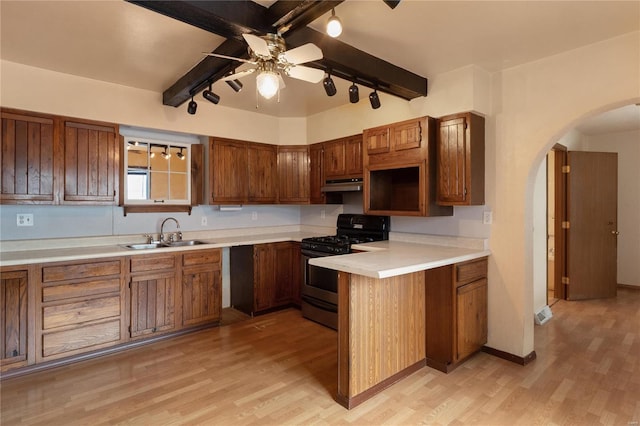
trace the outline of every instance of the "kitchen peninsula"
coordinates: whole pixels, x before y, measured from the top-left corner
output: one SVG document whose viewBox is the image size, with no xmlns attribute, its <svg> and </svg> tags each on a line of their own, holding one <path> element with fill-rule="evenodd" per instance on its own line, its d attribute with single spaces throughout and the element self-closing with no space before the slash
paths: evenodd
<svg viewBox="0 0 640 426">
<path fill-rule="evenodd" d="M 486 340 L 486 274 L 488 250 L 482 246 L 468 248 L 392 240 L 352 246 L 354 250 L 363 252 L 340 256 L 323 257 L 310 260 L 311 264 L 339 271 L 338 290 L 338 385 L 337 402 L 348 408 L 353 408 L 392 384 L 426 365 L 448 372 L 482 347 Z"/>
</svg>

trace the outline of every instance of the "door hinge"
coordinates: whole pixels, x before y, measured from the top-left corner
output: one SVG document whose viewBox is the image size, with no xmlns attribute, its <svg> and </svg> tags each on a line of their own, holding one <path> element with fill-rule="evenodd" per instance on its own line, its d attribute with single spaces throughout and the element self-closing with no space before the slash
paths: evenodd
<svg viewBox="0 0 640 426">
<path fill-rule="evenodd" d="M 564 277 L 564 275 L 561 279 L 561 283 L 567 285 L 571 284 L 570 283 L 569 277 Z"/>
<path fill-rule="evenodd" d="M 570 222 L 568 221 L 562 221 L 561 224 L 561 228 L 564 229 L 570 229 Z"/>
<path fill-rule="evenodd" d="M 570 165 L 566 165 L 561 167 L 563 168 L 561 169 L 563 174 L 567 174 L 570 173 Z"/>
</svg>

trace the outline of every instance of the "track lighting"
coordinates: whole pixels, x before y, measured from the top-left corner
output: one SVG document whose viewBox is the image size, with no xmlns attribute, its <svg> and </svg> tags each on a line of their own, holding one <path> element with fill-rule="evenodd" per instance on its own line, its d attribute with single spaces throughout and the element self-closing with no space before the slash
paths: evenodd
<svg viewBox="0 0 640 426">
<path fill-rule="evenodd" d="M 371 106 L 374 109 L 379 109 L 381 105 L 379 97 L 377 93 L 377 89 L 373 89 L 375 90 L 369 94 L 369 98 Z"/>
<path fill-rule="evenodd" d="M 227 80 L 226 82 L 235 92 L 239 92 L 242 90 L 243 86 L 243 84 L 237 79 L 233 80 Z"/>
<path fill-rule="evenodd" d="M 203 91 L 203 97 L 207 100 L 214 104 L 218 104 L 220 100 L 220 96 L 212 92 L 212 85 L 210 84 L 208 90 Z"/>
<path fill-rule="evenodd" d="M 161 154 L 164 159 L 167 160 L 171 157 L 171 154 L 166 151 L 166 147 L 165 150 L 161 153 L 163 154 Z"/>
<path fill-rule="evenodd" d="M 351 103 L 355 103 L 359 102 L 359 90 L 355 82 L 350 86 L 349 91 L 349 99 Z"/>
<path fill-rule="evenodd" d="M 197 108 L 197 104 L 194 100 L 192 95 L 191 101 L 189 102 L 187 112 L 192 115 L 196 114 Z"/>
<path fill-rule="evenodd" d="M 328 96 L 334 96 L 337 92 L 337 90 L 335 85 L 331 77 L 331 76 L 330 72 L 327 77 L 323 80 L 323 84 L 325 91 Z"/>
<path fill-rule="evenodd" d="M 180 148 L 180 152 L 175 155 L 181 160 L 185 160 L 185 156 L 186 157 L 183 152 L 184 148 Z"/>
<path fill-rule="evenodd" d="M 343 29 L 341 21 L 335 14 L 335 9 L 332 9 L 332 14 L 327 22 L 326 29 L 326 33 L 333 38 L 337 37 L 341 34 Z"/>
</svg>

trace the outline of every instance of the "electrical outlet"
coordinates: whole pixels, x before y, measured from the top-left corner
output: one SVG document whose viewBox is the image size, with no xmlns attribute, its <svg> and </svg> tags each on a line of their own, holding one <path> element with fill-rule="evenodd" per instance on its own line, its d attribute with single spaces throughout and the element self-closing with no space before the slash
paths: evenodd
<svg viewBox="0 0 640 426">
<path fill-rule="evenodd" d="M 492 212 L 490 211 L 487 211 L 483 212 L 483 224 L 488 225 L 488 224 L 492 224 Z"/>
<path fill-rule="evenodd" d="M 17 226 L 20 227 L 29 226 L 33 226 L 34 222 L 34 218 L 33 214 L 17 214 Z"/>
<path fill-rule="evenodd" d="M 207 218 L 206 216 L 202 216 L 201 219 L 201 226 L 207 226 Z"/>
<path fill-rule="evenodd" d="M 258 213 L 259 212 L 255 211 L 253 213 L 252 211 L 251 219 L 254 221 L 258 220 Z"/>
<path fill-rule="evenodd" d="M 320 215 L 321 219 L 325 219 L 326 217 L 326 212 L 323 208 L 320 213 Z"/>
</svg>

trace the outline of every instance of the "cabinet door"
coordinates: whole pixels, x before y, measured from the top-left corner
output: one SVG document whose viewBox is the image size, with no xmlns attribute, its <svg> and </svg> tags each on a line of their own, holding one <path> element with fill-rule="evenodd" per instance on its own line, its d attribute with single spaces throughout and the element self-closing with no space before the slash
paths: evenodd
<svg viewBox="0 0 640 426">
<path fill-rule="evenodd" d="M 472 354 L 480 350 L 487 341 L 487 279 L 482 279 L 457 288 L 456 294 L 457 316 L 456 322 L 457 326 L 456 335 L 456 356 L 455 361 L 459 361 Z"/>
<path fill-rule="evenodd" d="M 467 154 L 465 133 L 466 123 L 465 118 L 458 118 L 439 122 L 438 157 L 438 173 L 437 194 L 439 202 L 464 202 L 466 197 Z"/>
<path fill-rule="evenodd" d="M 278 185 L 279 191 L 279 199 L 280 203 L 309 203 L 309 153 L 308 146 L 278 146 L 278 175 L 279 181 Z"/>
<path fill-rule="evenodd" d="M 248 144 L 247 150 L 248 160 L 248 199 L 250 202 L 275 204 L 277 200 L 277 187 L 278 183 L 277 166 L 277 146 L 273 145 L 257 144 Z"/>
<path fill-rule="evenodd" d="M 0 339 L 0 364 L 3 368 L 7 365 L 13 364 L 17 366 L 26 364 L 27 354 L 27 271 L 14 271 L 12 272 L 3 272 L 0 281 L 0 307 L 1 311 L 0 324 L 0 331 L 2 335 Z"/>
<path fill-rule="evenodd" d="M 64 202 L 91 202 L 91 204 L 113 204 L 118 200 L 117 191 L 119 178 L 119 147 L 118 126 L 114 124 L 64 121 Z"/>
<path fill-rule="evenodd" d="M 243 203 L 247 201 L 247 144 L 243 142 L 210 138 L 210 166 L 209 170 L 210 178 L 210 186 L 212 194 L 210 202 L 213 204 L 224 203 Z"/>
<path fill-rule="evenodd" d="M 310 169 L 310 204 L 325 204 L 326 200 L 325 195 L 321 189 L 325 182 L 324 171 L 324 157 L 323 144 L 320 143 L 311 145 L 309 149 Z"/>
<path fill-rule="evenodd" d="M 324 146 L 324 166 L 325 168 L 324 172 L 326 179 L 332 179 L 344 177 L 346 170 L 346 145 L 345 140 L 337 140 L 339 141 L 327 142 Z"/>
<path fill-rule="evenodd" d="M 11 204 L 34 203 L 50 204 L 54 203 L 54 165 L 57 161 L 56 156 L 58 143 L 54 130 L 54 121 L 52 117 L 23 114 L 2 110 L 2 146 L 0 151 L 2 170 L 0 174 L 1 202 Z"/>
<path fill-rule="evenodd" d="M 275 281 L 275 250 L 271 244 L 260 244 L 254 246 L 254 311 L 258 311 L 268 309 L 273 306 Z"/>
<path fill-rule="evenodd" d="M 153 274 L 142 276 L 137 276 L 131 279 L 130 289 L 131 317 L 131 337 L 135 337 L 173 329 L 175 325 L 175 317 L 174 313 L 175 303 L 175 275 L 172 271 L 167 273 Z"/>
<path fill-rule="evenodd" d="M 349 177 L 355 177 L 362 176 L 363 172 L 362 142 L 362 135 L 359 135 L 348 138 L 345 144 L 346 161 L 345 164 L 345 174 Z"/>
<path fill-rule="evenodd" d="M 422 120 L 418 119 L 394 124 L 391 129 L 391 146 L 394 151 L 398 151 L 417 148 L 421 148 L 422 138 Z"/>
<path fill-rule="evenodd" d="M 363 134 L 363 143 L 366 149 L 367 155 L 372 155 L 390 152 L 390 138 L 389 127 L 385 126 L 365 130 Z"/>
<path fill-rule="evenodd" d="M 182 325 L 188 326 L 220 320 L 221 312 L 221 278 L 220 271 L 207 270 L 197 271 L 189 271 L 185 270 L 183 274 L 182 285 Z"/>
</svg>

